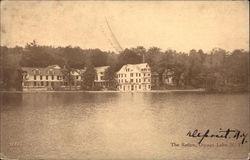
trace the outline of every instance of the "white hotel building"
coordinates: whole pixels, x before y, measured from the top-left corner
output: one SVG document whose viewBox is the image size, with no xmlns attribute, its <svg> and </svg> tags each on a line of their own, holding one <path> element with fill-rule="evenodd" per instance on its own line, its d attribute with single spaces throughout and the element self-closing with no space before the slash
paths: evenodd
<svg viewBox="0 0 250 160">
<path fill-rule="evenodd" d="M 147 91 L 151 90 L 151 70 L 148 64 L 147 63 L 144 63 L 140 64 L 128 64 L 123 66 L 117 73 L 117 79 L 119 84 L 118 89 L 118 90 L 123 91 Z"/>
</svg>

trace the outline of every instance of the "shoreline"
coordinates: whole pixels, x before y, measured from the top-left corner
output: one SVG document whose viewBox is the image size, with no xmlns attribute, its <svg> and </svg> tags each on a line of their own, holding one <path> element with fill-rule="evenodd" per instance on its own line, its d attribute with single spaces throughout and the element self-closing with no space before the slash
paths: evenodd
<svg viewBox="0 0 250 160">
<path fill-rule="evenodd" d="M 77 90 L 79 91 L 74 90 L 70 91 L 43 91 L 39 90 L 41 91 L 36 90 L 22 91 L 0 91 L 0 93 L 162 93 L 179 92 L 206 92 L 205 89 L 175 89 L 171 90 L 158 90 L 142 91 L 132 91 L 130 92 L 116 91 L 109 90 L 105 91 L 81 91 Z"/>
</svg>

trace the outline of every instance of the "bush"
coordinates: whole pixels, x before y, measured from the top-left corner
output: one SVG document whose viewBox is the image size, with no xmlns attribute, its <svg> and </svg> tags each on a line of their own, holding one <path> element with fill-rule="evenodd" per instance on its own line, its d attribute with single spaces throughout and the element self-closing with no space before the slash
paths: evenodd
<svg viewBox="0 0 250 160">
<path fill-rule="evenodd" d="M 103 88 L 104 87 L 98 86 L 93 86 L 91 89 L 91 91 L 101 91 Z"/>
</svg>

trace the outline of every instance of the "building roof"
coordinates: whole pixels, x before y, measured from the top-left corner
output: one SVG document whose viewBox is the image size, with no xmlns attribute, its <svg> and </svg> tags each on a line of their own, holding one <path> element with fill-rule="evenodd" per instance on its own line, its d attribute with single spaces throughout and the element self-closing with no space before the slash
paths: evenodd
<svg viewBox="0 0 250 160">
<path fill-rule="evenodd" d="M 22 67 L 22 71 L 26 72 L 30 75 L 53 75 L 51 74 L 56 75 L 62 75 L 62 68 L 58 65 L 50 65 L 52 66 L 45 67 L 41 68 L 43 67 Z M 76 76 L 80 75 L 86 71 L 86 68 L 82 69 L 73 69 L 73 71 L 71 71 L 71 74 L 75 76 Z M 96 72 L 98 73 L 103 72 L 108 68 L 110 67 L 108 66 L 103 66 L 99 67 L 95 67 Z"/>
<path fill-rule="evenodd" d="M 95 67 L 95 69 L 97 73 L 100 72 L 105 72 L 106 69 L 110 67 L 111 66 L 102 66 L 100 67 Z"/>
<path fill-rule="evenodd" d="M 117 72 L 126 72 L 126 69 L 129 69 L 129 72 L 144 72 L 148 70 L 141 70 L 144 69 L 150 68 L 148 64 L 149 63 L 142 63 L 140 64 L 127 64 L 122 66 L 122 68 Z"/>
<path fill-rule="evenodd" d="M 86 68 L 82 69 L 75 69 L 70 73 L 75 76 L 83 74 L 86 70 Z"/>
<path fill-rule="evenodd" d="M 45 68 L 39 67 L 24 67 L 20 68 L 22 69 L 22 71 L 26 72 L 30 75 L 52 75 L 50 74 L 56 75 L 60 75 L 62 74 L 61 69 L 61 67 L 57 65 L 50 65 L 52 66 L 44 67 Z"/>
</svg>

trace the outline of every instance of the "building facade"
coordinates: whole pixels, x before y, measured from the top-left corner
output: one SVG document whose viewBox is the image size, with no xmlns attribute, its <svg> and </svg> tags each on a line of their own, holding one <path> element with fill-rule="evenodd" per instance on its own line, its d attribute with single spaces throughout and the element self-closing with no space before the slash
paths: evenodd
<svg viewBox="0 0 250 160">
<path fill-rule="evenodd" d="M 24 67 L 22 68 L 23 74 L 23 79 L 22 86 L 24 91 L 27 90 L 61 90 L 59 89 L 69 90 L 73 89 L 75 90 L 80 89 L 81 85 L 81 81 L 82 77 L 81 76 L 84 71 L 84 69 L 80 70 L 81 69 L 75 69 L 70 72 L 70 79 L 69 79 L 64 75 L 67 75 L 67 73 L 62 73 L 65 71 L 60 66 L 56 65 L 46 67 L 42 68 Z"/>
<path fill-rule="evenodd" d="M 63 76 L 61 70 L 61 68 L 57 65 L 52 65 L 54 66 L 49 66 L 45 68 L 40 68 L 26 67 L 22 67 L 23 75 L 23 79 L 22 86 L 24 91 L 26 90 L 30 90 L 34 89 L 39 90 L 53 90 L 54 87 L 63 85 Z"/>
<path fill-rule="evenodd" d="M 57 65 L 52 65 L 47 67 L 41 68 L 26 67 L 22 67 L 23 78 L 22 87 L 23 91 L 30 90 L 80 90 L 83 77 L 82 76 L 86 69 L 72 69 L 69 73 L 65 73 L 65 69 Z M 107 82 L 102 78 L 104 78 L 104 74 L 105 70 L 110 66 L 105 66 L 101 67 L 97 67 L 95 68 L 96 72 L 96 76 L 94 81 L 94 85 L 98 86 L 103 87 L 105 86 Z M 70 73 L 70 76 L 66 76 L 69 75 Z"/>
<path fill-rule="evenodd" d="M 104 81 L 104 74 L 105 70 L 109 68 L 109 66 L 102 66 L 100 67 L 95 67 L 96 73 L 95 79 L 94 81 L 94 85 L 96 86 L 103 87 L 103 88 L 107 87 L 108 83 L 105 79 Z"/>
<path fill-rule="evenodd" d="M 151 90 L 151 70 L 148 64 L 147 63 L 143 63 L 141 64 L 128 64 L 123 66 L 117 73 L 118 89 L 120 91 L 147 91 Z"/>
<path fill-rule="evenodd" d="M 173 86 L 174 85 L 173 80 L 174 73 L 171 69 L 167 69 L 163 72 L 162 77 L 162 79 L 163 85 Z"/>
</svg>

